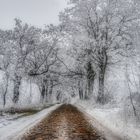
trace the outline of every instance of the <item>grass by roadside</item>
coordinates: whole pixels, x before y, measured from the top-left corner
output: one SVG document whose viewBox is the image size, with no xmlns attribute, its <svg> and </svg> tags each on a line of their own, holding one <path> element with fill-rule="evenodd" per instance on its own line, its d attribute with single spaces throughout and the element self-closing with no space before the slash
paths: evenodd
<svg viewBox="0 0 140 140">
<path fill-rule="evenodd" d="M 13 119 L 17 119 L 23 117 L 29 116 L 37 113 L 44 109 L 48 108 L 54 105 L 58 104 L 60 103 L 56 103 L 54 104 L 47 104 L 32 108 L 20 108 L 12 107 L 8 109 L 4 110 L 0 110 L 1 113 L 0 114 L 2 117 L 5 113 L 6 114 L 10 115 L 21 114 L 19 115 L 15 118 Z"/>
</svg>

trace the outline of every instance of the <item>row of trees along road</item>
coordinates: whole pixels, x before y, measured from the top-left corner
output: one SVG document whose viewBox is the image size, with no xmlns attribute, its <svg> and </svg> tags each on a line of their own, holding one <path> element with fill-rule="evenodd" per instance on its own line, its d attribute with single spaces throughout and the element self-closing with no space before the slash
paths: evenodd
<svg viewBox="0 0 140 140">
<path fill-rule="evenodd" d="M 89 96 L 92 92 L 93 88 L 94 80 L 97 75 L 98 79 L 99 87 L 98 91 L 97 102 L 104 104 L 105 101 L 104 88 L 105 77 L 108 66 L 112 65 L 121 61 L 122 57 L 125 56 L 131 55 L 134 49 L 133 45 L 134 35 L 136 30 L 139 25 L 140 12 L 139 5 L 139 1 L 133 0 L 87 0 L 89 1 L 81 0 L 70 0 L 70 7 L 60 14 L 60 19 L 65 31 L 65 36 L 69 41 L 70 44 L 73 48 L 73 52 L 75 56 L 77 63 L 82 67 L 85 72 L 86 77 L 87 81 L 88 93 L 85 97 Z"/>
<path fill-rule="evenodd" d="M 38 84 L 42 97 L 42 101 L 46 101 L 46 98 L 48 98 L 49 94 L 51 95 L 53 91 L 54 90 L 52 90 L 54 86 L 59 85 L 58 76 L 52 71 L 55 70 L 59 70 L 60 64 L 60 63 L 57 58 L 58 50 L 59 52 L 59 48 L 58 46 L 61 28 L 51 25 L 47 26 L 44 30 L 29 25 L 24 23 L 20 20 L 19 19 L 15 19 L 15 25 L 14 29 L 10 30 L 5 30 L 7 31 L 0 30 L 0 50 L 2 58 L 1 61 L 1 70 L 5 71 L 6 75 L 6 90 L 4 91 L 3 98 L 3 104 L 5 107 L 6 101 L 7 91 L 9 82 L 13 81 L 14 85 L 13 92 L 13 97 L 12 99 L 14 103 L 17 103 L 19 99 L 19 90 L 21 83 L 22 78 L 26 77 L 30 79 L 34 79 Z"/>
<path fill-rule="evenodd" d="M 60 23 L 58 26 L 50 25 L 43 29 L 37 28 L 24 23 L 18 19 L 15 20 L 15 27 L 11 30 L 0 30 L 0 54 L 2 57 L 1 68 L 6 74 L 6 89 L 3 95 L 3 104 L 6 105 L 6 98 L 9 78 L 14 82 L 13 97 L 13 102 L 17 103 L 19 99 L 19 90 L 22 78 L 27 77 L 30 79 L 35 78 L 38 84 L 43 102 L 49 101 L 53 93 L 53 88 L 63 86 L 65 82 L 64 78 L 68 78 L 71 84 L 72 90 L 78 89 L 79 97 L 82 99 L 88 99 L 93 92 L 95 79 L 98 79 L 98 92 L 96 101 L 101 104 L 105 104 L 105 77 L 109 66 L 110 66 L 121 61 L 122 57 L 131 55 L 134 49 L 134 36 L 140 21 L 140 6 L 139 0 L 70 0 L 70 5 L 59 15 Z M 64 55 L 74 58 L 75 61 L 72 70 L 66 62 L 63 52 L 64 46 L 68 46 L 69 50 L 69 53 Z M 84 87 L 83 80 L 86 84 Z"/>
</svg>

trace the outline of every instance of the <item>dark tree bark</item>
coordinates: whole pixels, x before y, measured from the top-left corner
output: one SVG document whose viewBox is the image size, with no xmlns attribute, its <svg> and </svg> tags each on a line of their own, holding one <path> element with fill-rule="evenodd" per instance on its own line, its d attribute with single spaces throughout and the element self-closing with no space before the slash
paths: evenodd
<svg viewBox="0 0 140 140">
<path fill-rule="evenodd" d="M 57 96 L 56 97 L 57 101 L 61 101 L 61 97 L 62 99 L 61 95 L 61 91 L 57 91 Z"/>
<path fill-rule="evenodd" d="M 6 98 L 8 87 L 8 81 L 9 79 L 7 75 L 6 78 L 6 87 L 3 97 L 3 106 L 7 105 L 6 104 Z"/>
<path fill-rule="evenodd" d="M 44 79 L 42 85 L 42 89 L 41 93 L 42 101 L 46 100 L 46 99 L 48 95 L 48 80 L 46 79 Z"/>
<path fill-rule="evenodd" d="M 78 81 L 78 86 L 79 98 L 82 100 L 84 97 L 83 92 L 84 94 L 83 89 L 81 86 L 81 80 Z"/>
<path fill-rule="evenodd" d="M 99 87 L 97 101 L 98 102 L 102 104 L 106 103 L 105 102 L 104 89 L 104 84 L 105 74 L 107 65 L 108 57 L 107 59 L 107 54 L 105 49 L 102 49 L 100 53 L 99 51 L 100 60 L 99 58 L 100 62 L 99 60 Z"/>
<path fill-rule="evenodd" d="M 19 90 L 21 83 L 21 81 L 22 77 L 17 75 L 15 77 L 14 85 L 14 89 L 13 102 L 16 103 L 18 102 L 19 98 Z"/>
<path fill-rule="evenodd" d="M 94 85 L 95 75 L 96 75 L 94 70 L 93 69 L 91 62 L 89 61 L 87 64 L 87 90 L 85 95 L 85 99 L 89 99 L 91 94 L 93 93 L 93 89 Z"/>
<path fill-rule="evenodd" d="M 54 87 L 53 82 L 53 80 L 50 80 L 50 85 L 49 96 L 51 99 L 53 91 L 53 85 Z"/>
<path fill-rule="evenodd" d="M 98 93 L 97 102 L 104 104 L 104 71 L 102 70 L 100 70 L 99 75 L 99 89 Z"/>
</svg>

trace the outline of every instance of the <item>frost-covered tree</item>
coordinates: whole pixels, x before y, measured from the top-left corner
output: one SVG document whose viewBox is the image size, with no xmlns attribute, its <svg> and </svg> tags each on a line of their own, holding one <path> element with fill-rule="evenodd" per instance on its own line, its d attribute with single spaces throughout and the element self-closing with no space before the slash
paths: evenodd
<svg viewBox="0 0 140 140">
<path fill-rule="evenodd" d="M 3 95 L 3 106 L 7 105 L 6 104 L 6 97 L 8 89 L 9 83 L 10 73 L 10 69 L 12 62 L 13 58 L 12 60 L 13 56 L 13 45 L 11 41 L 9 41 L 10 36 L 11 32 L 12 31 L 2 31 L 1 29 L 0 34 L 0 47 L 1 45 L 0 50 L 1 54 L 0 55 L 1 57 L 1 61 L 0 66 L 1 70 L 5 72 L 5 76 L 4 81 L 5 87 Z"/>
<path fill-rule="evenodd" d="M 42 30 L 35 27 L 22 22 L 21 20 L 17 19 L 15 19 L 15 26 L 13 30 L 10 30 L 0 31 L 0 46 L 1 54 L 0 54 L 2 58 L 0 67 L 6 73 L 7 81 L 5 93 L 4 92 L 3 98 L 4 106 L 6 103 L 6 97 L 8 86 L 8 80 L 12 80 L 14 84 L 13 91 L 13 102 L 16 103 L 18 102 L 19 98 L 21 82 L 22 79 L 27 78 L 31 80 L 34 79 L 34 82 L 36 82 L 40 88 L 41 95 L 44 101 L 50 101 L 49 98 L 51 98 L 53 91 L 54 87 L 60 85 L 59 77 L 60 69 L 60 61 L 58 60 L 59 54 L 59 49 L 61 37 L 60 36 L 61 31 L 61 27 L 54 26 L 52 25 L 46 26 L 46 28 Z"/>
<path fill-rule="evenodd" d="M 19 98 L 19 89 L 23 75 L 24 77 L 27 70 L 26 63 L 25 64 L 28 55 L 33 51 L 34 47 L 38 42 L 40 37 L 40 29 L 38 29 L 32 26 L 30 26 L 27 24 L 22 23 L 22 21 L 18 19 L 15 19 L 15 26 L 11 36 L 11 40 L 12 40 L 15 46 L 14 47 L 14 74 L 13 72 L 14 78 L 14 91 L 13 102 L 16 104 Z"/>
<path fill-rule="evenodd" d="M 62 24 L 65 28 L 65 34 L 73 41 L 73 37 L 77 45 L 80 41 L 80 50 L 84 49 L 90 51 L 90 57 L 97 70 L 98 76 L 99 87 L 97 101 L 100 103 L 104 103 L 104 84 L 106 72 L 109 65 L 118 62 L 122 55 L 125 55 L 126 49 L 131 51 L 133 44 L 133 29 L 138 25 L 139 19 L 139 2 L 132 0 L 133 1 L 128 0 L 124 1 L 125 0 L 87 0 L 89 1 L 81 0 L 70 0 L 71 6 L 64 11 L 64 12 L 60 14 L 60 19 Z"/>
<path fill-rule="evenodd" d="M 43 100 L 48 101 L 52 94 L 54 86 L 55 86 L 59 83 L 57 71 L 59 70 L 60 66 L 60 62 L 58 61 L 59 43 L 59 39 L 60 29 L 57 27 L 52 25 L 48 25 L 42 32 L 40 41 L 37 46 L 34 46 L 34 49 L 27 58 L 27 67 L 29 67 L 28 74 L 29 76 L 36 77 L 38 78 L 40 87 L 41 95 L 43 99 Z"/>
</svg>

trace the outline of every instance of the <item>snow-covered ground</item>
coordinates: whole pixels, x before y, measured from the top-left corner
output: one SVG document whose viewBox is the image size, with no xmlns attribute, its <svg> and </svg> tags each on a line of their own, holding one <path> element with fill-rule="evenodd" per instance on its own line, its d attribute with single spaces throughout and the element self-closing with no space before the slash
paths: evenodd
<svg viewBox="0 0 140 140">
<path fill-rule="evenodd" d="M 39 122 L 49 114 L 52 110 L 56 109 L 59 105 L 55 105 L 51 107 L 50 107 L 39 112 L 33 115 L 28 116 L 24 117 L 20 117 L 20 115 L 16 114 L 18 115 L 5 115 L 0 117 L 0 140 L 15 140 L 20 139 L 20 138 L 23 134 L 28 132 L 30 128 L 31 128 Z M 22 113 L 21 115 L 23 115 Z"/>
<path fill-rule="evenodd" d="M 102 125 L 106 128 L 112 131 L 116 136 L 120 136 L 122 140 L 140 140 L 140 125 L 138 124 L 135 125 L 135 124 L 126 120 L 124 120 L 124 116 L 119 112 L 122 112 L 120 108 L 118 107 L 100 107 L 94 106 L 91 102 L 89 103 L 85 101 L 81 101 L 75 104 L 80 107 L 86 112 L 94 118 Z M 112 140 L 114 140 L 113 138 Z"/>
</svg>

